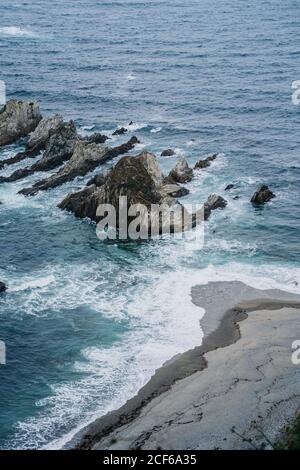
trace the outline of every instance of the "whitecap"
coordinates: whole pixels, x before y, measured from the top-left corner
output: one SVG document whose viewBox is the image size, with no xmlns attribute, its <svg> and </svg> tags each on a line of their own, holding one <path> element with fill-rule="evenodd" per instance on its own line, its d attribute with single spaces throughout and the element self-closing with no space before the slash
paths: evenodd
<svg viewBox="0 0 300 470">
<path fill-rule="evenodd" d="M 9 36 L 20 37 L 36 37 L 39 35 L 38 34 L 28 29 L 15 26 L 10 26 L 6 27 L 0 27 L 0 34 Z"/>
</svg>

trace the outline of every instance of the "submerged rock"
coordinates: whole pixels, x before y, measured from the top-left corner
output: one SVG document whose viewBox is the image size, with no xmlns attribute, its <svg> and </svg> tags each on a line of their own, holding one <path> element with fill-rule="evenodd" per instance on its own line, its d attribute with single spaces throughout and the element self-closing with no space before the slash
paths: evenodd
<svg viewBox="0 0 300 470">
<path fill-rule="evenodd" d="M 167 149 L 163 151 L 162 151 L 161 155 L 162 157 L 166 156 L 166 157 L 170 156 L 174 156 L 175 155 L 175 151 L 171 149 Z"/>
<path fill-rule="evenodd" d="M 180 183 L 186 183 L 192 180 L 193 176 L 193 171 L 189 166 L 186 160 L 182 159 L 177 162 L 177 163 L 175 167 L 173 168 L 169 174 L 170 181 L 172 181 Z"/>
<path fill-rule="evenodd" d="M 0 294 L 6 291 L 7 289 L 6 285 L 2 282 L 0 282 Z"/>
<path fill-rule="evenodd" d="M 0 178 L 0 183 L 17 181 L 18 180 L 26 177 L 36 172 L 52 170 L 71 158 L 75 149 L 75 146 L 78 141 L 77 131 L 74 122 L 70 121 L 69 123 L 61 123 L 57 128 L 50 131 L 50 137 L 46 149 L 42 158 L 30 167 L 19 169 L 9 176 Z"/>
<path fill-rule="evenodd" d="M 195 164 L 194 168 L 195 170 L 200 169 L 206 168 L 210 166 L 212 162 L 216 159 L 218 154 L 213 154 L 202 160 L 200 160 Z"/>
<path fill-rule="evenodd" d="M 237 185 L 235 184 L 230 184 L 226 186 L 225 191 L 229 191 L 233 189 L 236 189 L 237 187 Z"/>
<path fill-rule="evenodd" d="M 112 135 L 114 136 L 121 135 L 125 134 L 128 130 L 126 128 L 122 127 L 114 131 Z"/>
<path fill-rule="evenodd" d="M 276 197 L 274 193 L 265 185 L 262 185 L 260 189 L 256 192 L 254 194 L 251 199 L 252 204 L 261 205 L 271 200 L 271 199 Z"/>
<path fill-rule="evenodd" d="M 36 128 L 42 118 L 40 112 L 38 102 L 30 102 L 11 100 L 0 110 L 0 146 L 12 144 L 16 142 L 21 138 L 26 136 Z"/>
<path fill-rule="evenodd" d="M 136 137 L 132 137 L 128 142 L 119 146 L 110 149 L 96 144 L 88 144 L 79 140 L 75 146 L 74 152 L 68 162 L 55 174 L 34 184 L 31 188 L 25 188 L 18 193 L 25 195 L 33 195 L 42 190 L 45 190 L 59 186 L 68 181 L 74 180 L 77 176 L 84 176 L 88 173 L 96 168 L 97 166 L 106 162 L 133 149 L 135 145 L 139 142 Z"/>
</svg>

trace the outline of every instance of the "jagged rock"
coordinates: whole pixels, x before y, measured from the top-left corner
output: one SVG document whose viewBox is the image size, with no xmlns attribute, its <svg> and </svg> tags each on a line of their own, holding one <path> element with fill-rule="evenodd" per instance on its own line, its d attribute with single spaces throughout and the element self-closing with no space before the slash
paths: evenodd
<svg viewBox="0 0 300 470">
<path fill-rule="evenodd" d="M 104 144 L 109 138 L 108 136 L 100 134 L 101 133 L 93 133 L 92 135 L 83 137 L 80 137 L 80 141 L 81 140 L 89 144 L 93 143 L 100 144 Z"/>
<path fill-rule="evenodd" d="M 267 185 L 262 185 L 260 189 L 256 192 L 254 194 L 251 199 L 251 201 L 253 204 L 260 205 L 265 203 L 276 197 L 274 193 L 269 189 Z"/>
<path fill-rule="evenodd" d="M 227 201 L 219 195 L 213 194 L 209 196 L 207 200 L 204 204 L 204 219 L 207 220 L 211 214 L 211 212 L 215 210 L 220 208 L 221 209 L 225 208 L 227 205 Z"/>
<path fill-rule="evenodd" d="M 141 204 L 147 210 L 142 215 L 139 223 L 143 233 L 148 233 L 154 229 L 158 233 L 176 233 L 189 230 L 198 223 L 208 218 L 211 212 L 217 208 L 226 206 L 226 201 L 219 196 L 211 195 L 201 209 L 191 217 L 187 218 L 188 212 L 176 199 L 174 188 L 167 187 L 164 183 L 160 168 L 154 155 L 148 152 L 143 152 L 136 157 L 130 156 L 122 157 L 116 165 L 105 178 L 104 184 L 98 188 L 94 185 L 85 188 L 81 191 L 67 196 L 58 207 L 74 212 L 77 217 L 83 218 L 87 217 L 94 221 L 98 222 L 102 219 L 97 211 L 101 204 L 111 204 L 115 209 L 117 216 L 117 230 L 119 218 L 119 196 L 127 196 L 127 202 L 126 211 L 135 204 Z M 159 205 L 161 213 L 153 216 L 152 205 Z M 129 228 L 132 220 L 129 216 L 127 223 Z M 176 192 L 180 189 L 185 189 L 175 185 Z M 169 215 L 172 210 L 171 226 Z"/>
<path fill-rule="evenodd" d="M 98 174 L 94 176 L 87 182 L 86 186 L 89 186 L 94 185 L 98 187 L 102 186 L 104 184 L 105 180 L 105 176 L 102 174 Z"/>
<path fill-rule="evenodd" d="M 0 183 L 17 181 L 39 171 L 47 171 L 52 170 L 71 158 L 73 154 L 78 138 L 75 125 L 73 121 L 68 122 L 70 123 L 61 123 L 57 128 L 50 131 L 50 137 L 46 149 L 42 158 L 32 166 L 16 170 L 13 174 L 7 177 L 0 177 Z"/>
<path fill-rule="evenodd" d="M 200 169 L 206 168 L 210 166 L 213 160 L 214 161 L 216 159 L 218 154 L 213 154 L 202 160 L 200 160 L 195 164 L 194 168 L 195 170 Z"/>
<path fill-rule="evenodd" d="M 50 133 L 55 131 L 63 122 L 63 118 L 60 114 L 56 114 L 51 117 L 46 117 L 41 120 L 36 128 L 29 136 L 27 144 L 27 151 L 35 148 L 43 149 L 45 148 L 50 136 Z"/>
<path fill-rule="evenodd" d="M 108 161 L 133 149 L 135 145 L 139 142 L 136 137 L 132 137 L 128 142 L 119 146 L 110 149 L 96 144 L 90 144 L 80 141 L 76 143 L 75 149 L 73 154 L 69 161 L 55 174 L 34 184 L 31 188 L 25 188 L 18 193 L 25 195 L 33 195 L 42 190 L 45 190 L 59 186 L 66 182 L 74 179 L 79 176 L 83 176 L 93 170 L 99 165 Z"/>
<path fill-rule="evenodd" d="M 6 291 L 7 289 L 6 285 L 2 282 L 0 282 L 0 294 Z"/>
<path fill-rule="evenodd" d="M 166 156 L 166 157 L 175 155 L 175 151 L 171 149 L 167 149 L 163 151 L 162 151 L 161 155 L 162 157 Z"/>
<path fill-rule="evenodd" d="M 121 135 L 125 134 L 127 131 L 127 129 L 123 127 L 120 128 L 114 131 L 112 135 L 114 136 Z"/>
<path fill-rule="evenodd" d="M 0 169 L 5 166 L 14 164 L 24 160 L 24 159 L 36 157 L 41 151 L 45 149 L 48 143 L 52 132 L 55 132 L 59 126 L 63 123 L 63 117 L 57 114 L 52 117 L 48 118 L 43 118 L 39 123 L 35 130 L 30 134 L 27 142 L 25 151 L 20 152 L 13 157 L 7 159 L 0 162 Z"/>
<path fill-rule="evenodd" d="M 160 189 L 159 191 L 162 197 L 169 196 L 176 198 L 184 197 L 185 196 L 189 194 L 189 190 L 186 188 L 176 184 L 164 184 Z"/>
<path fill-rule="evenodd" d="M 177 163 L 175 167 L 173 168 L 169 174 L 169 178 L 175 182 L 182 183 L 186 183 L 192 180 L 193 176 L 193 171 L 189 166 L 186 160 L 182 159 L 177 162 Z"/>
<path fill-rule="evenodd" d="M 21 138 L 26 136 L 36 128 L 42 118 L 37 102 L 30 102 L 11 100 L 0 110 L 0 146 L 12 144 L 19 140 Z"/>
</svg>

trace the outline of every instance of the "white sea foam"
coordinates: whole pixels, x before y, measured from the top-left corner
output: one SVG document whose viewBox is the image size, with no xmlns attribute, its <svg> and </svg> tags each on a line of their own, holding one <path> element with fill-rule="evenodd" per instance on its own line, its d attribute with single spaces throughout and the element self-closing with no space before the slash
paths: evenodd
<svg viewBox="0 0 300 470">
<path fill-rule="evenodd" d="M 29 29 L 23 28 L 16 26 L 9 26 L 7 27 L 0 27 L 0 34 L 9 36 L 20 37 L 36 37 L 39 35 L 38 34 Z"/>
<path fill-rule="evenodd" d="M 153 133 L 157 133 L 161 132 L 162 128 L 161 127 L 157 127 L 157 128 L 150 129 L 152 130 L 149 132 Z"/>
<path fill-rule="evenodd" d="M 132 72 L 130 73 L 126 76 L 126 80 L 131 81 L 133 81 L 137 79 L 137 76 Z"/>
</svg>

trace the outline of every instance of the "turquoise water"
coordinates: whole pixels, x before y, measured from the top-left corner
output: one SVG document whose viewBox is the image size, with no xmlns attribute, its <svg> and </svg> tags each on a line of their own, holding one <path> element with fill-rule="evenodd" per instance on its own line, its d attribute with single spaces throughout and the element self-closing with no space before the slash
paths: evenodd
<svg viewBox="0 0 300 470">
<path fill-rule="evenodd" d="M 207 153 L 219 151 L 220 155 L 212 167 L 202 171 L 188 186 L 191 192 L 185 201 L 202 203 L 212 191 L 225 196 L 229 203 L 225 210 L 214 214 L 206 225 L 204 249 L 189 241 L 158 241 L 145 244 L 106 245 L 97 240 L 94 226 L 61 211 L 56 206 L 67 193 L 82 187 L 91 175 L 28 199 L 17 195 L 18 190 L 41 177 L 37 174 L 17 183 L 0 185 L 0 279 L 8 283 L 9 291 L 0 299 L 0 339 L 7 343 L 7 366 L 0 366 L 0 448 L 60 447 L 88 421 L 122 404 L 146 382 L 157 367 L 175 354 L 199 344 L 201 340 L 199 321 L 203 312 L 190 302 L 190 286 L 212 280 L 239 279 L 259 288 L 278 287 L 300 293 L 299 143 L 300 108 L 291 104 L 292 80 L 300 80 L 299 1 L 255 0 L 248 5 L 241 0 L 155 1 L 41 1 L 22 2 L 13 0 L 0 7 L 0 79 L 6 81 L 8 98 L 39 99 L 44 115 L 58 112 L 74 120 L 83 133 L 112 130 L 133 120 L 129 135 L 138 135 L 141 146 L 159 154 L 165 148 L 175 148 L 177 156 L 159 159 L 166 173 L 174 164 L 178 155 L 183 155 L 192 164 Z M 248 201 L 260 183 L 269 184 L 278 197 L 261 209 L 254 209 Z M 14 146 L 0 150 L 0 159 L 15 153 L 21 147 Z M 229 194 L 223 190 L 232 181 L 239 187 Z M 0 171 L 3 176 L 29 162 Z"/>
</svg>

